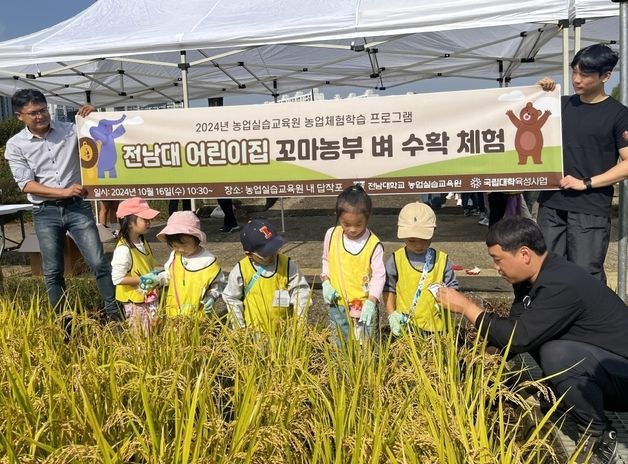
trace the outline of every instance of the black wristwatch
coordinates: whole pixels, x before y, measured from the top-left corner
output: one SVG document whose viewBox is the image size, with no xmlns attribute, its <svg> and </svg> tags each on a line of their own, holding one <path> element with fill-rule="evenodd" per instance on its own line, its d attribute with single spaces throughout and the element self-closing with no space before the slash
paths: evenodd
<svg viewBox="0 0 628 464">
<path fill-rule="evenodd" d="M 593 188 L 592 186 L 592 182 L 590 177 L 586 177 L 582 179 L 587 191 L 591 190 Z"/>
</svg>

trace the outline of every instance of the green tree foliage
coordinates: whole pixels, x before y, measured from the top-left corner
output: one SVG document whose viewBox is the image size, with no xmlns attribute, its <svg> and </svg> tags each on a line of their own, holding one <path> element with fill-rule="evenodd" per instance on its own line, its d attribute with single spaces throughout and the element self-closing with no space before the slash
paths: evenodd
<svg viewBox="0 0 628 464">
<path fill-rule="evenodd" d="M 9 139 L 23 128 L 24 124 L 16 118 L 12 118 L 0 121 L 0 147 L 4 147 Z"/>
<path fill-rule="evenodd" d="M 8 164 L 4 158 L 4 148 L 8 139 L 18 132 L 23 128 L 23 123 L 14 117 L 0 122 L 0 188 L 1 192 L 0 199 L 0 204 L 7 204 L 22 203 L 26 202 L 26 197 L 19 189 L 13 178 L 12 174 L 9 168 Z"/>
</svg>

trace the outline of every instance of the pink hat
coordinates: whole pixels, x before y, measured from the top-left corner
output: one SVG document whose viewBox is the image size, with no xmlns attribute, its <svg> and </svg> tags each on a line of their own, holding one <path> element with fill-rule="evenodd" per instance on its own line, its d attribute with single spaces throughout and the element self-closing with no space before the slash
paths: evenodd
<svg viewBox="0 0 628 464">
<path fill-rule="evenodd" d="M 199 218 L 191 211 L 176 211 L 168 219 L 166 227 L 157 234 L 157 238 L 161 241 L 166 241 L 166 235 L 184 234 L 193 236 L 197 238 L 202 242 L 206 242 L 206 234 L 201 230 Z"/>
<path fill-rule="evenodd" d="M 139 197 L 133 197 L 121 202 L 118 206 L 116 213 L 117 218 L 121 219 L 130 215 L 134 215 L 147 220 L 154 219 L 159 213 L 159 211 L 150 208 L 147 202 L 143 199 Z"/>
</svg>

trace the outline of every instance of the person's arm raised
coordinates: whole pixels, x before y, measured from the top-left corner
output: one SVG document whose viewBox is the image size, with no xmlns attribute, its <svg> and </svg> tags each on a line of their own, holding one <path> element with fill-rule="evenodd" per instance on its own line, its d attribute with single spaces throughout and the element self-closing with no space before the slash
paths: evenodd
<svg viewBox="0 0 628 464">
<path fill-rule="evenodd" d="M 483 310 L 457 290 L 443 286 L 438 289 L 437 300 L 442 306 L 452 312 L 462 314 L 470 323 L 474 324 L 479 316 L 483 311 Z"/>
<path fill-rule="evenodd" d="M 556 82 L 552 79 L 548 77 L 545 77 L 537 81 L 537 85 L 541 86 L 541 88 L 545 91 L 551 91 L 555 90 L 556 86 Z"/>
<path fill-rule="evenodd" d="M 97 109 L 94 106 L 90 104 L 86 104 L 86 105 L 80 107 L 77 113 L 77 115 L 84 118 L 86 117 L 94 111 Z"/>
</svg>

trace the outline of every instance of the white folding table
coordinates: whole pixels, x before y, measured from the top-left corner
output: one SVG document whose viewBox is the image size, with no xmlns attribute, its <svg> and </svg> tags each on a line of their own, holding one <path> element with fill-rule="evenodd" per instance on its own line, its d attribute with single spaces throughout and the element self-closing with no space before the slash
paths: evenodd
<svg viewBox="0 0 628 464">
<path fill-rule="evenodd" d="M 12 250 L 18 248 L 21 244 L 25 237 L 24 219 L 23 216 L 24 211 L 28 211 L 32 210 L 33 206 L 32 204 L 13 204 L 9 205 L 0 205 L 0 257 L 5 249 L 8 250 Z M 10 238 L 6 236 L 5 228 L 5 224 L 12 220 L 9 216 L 14 214 L 17 213 L 20 223 L 21 238 Z"/>
</svg>

